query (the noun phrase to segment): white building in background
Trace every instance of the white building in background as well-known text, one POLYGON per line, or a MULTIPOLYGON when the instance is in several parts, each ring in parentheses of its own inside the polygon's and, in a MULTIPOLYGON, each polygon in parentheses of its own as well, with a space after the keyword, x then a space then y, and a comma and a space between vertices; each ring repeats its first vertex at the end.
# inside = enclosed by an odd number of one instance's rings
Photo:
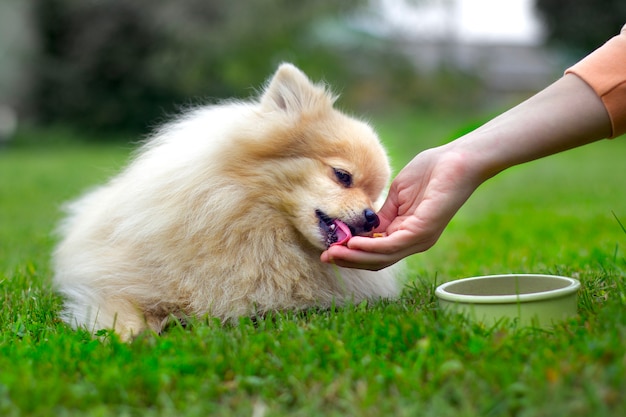
POLYGON ((421 39, 427 38, 432 39, 450 38, 462 43, 497 43, 539 45, 543 40, 543 30, 534 10, 534 0, 375 0, 372 5, 372 9, 381 19, 378 23, 372 22, 380 32, 402 34, 408 38, 421 39))
POLYGON ((494 96, 506 99, 510 95, 534 92, 544 87, 559 76, 565 65, 556 54, 544 48, 543 26, 534 9, 534 0, 372 0, 371 13, 359 20, 359 27, 379 36, 396 38, 419 71, 432 72, 444 66, 452 67, 477 75, 494 96))

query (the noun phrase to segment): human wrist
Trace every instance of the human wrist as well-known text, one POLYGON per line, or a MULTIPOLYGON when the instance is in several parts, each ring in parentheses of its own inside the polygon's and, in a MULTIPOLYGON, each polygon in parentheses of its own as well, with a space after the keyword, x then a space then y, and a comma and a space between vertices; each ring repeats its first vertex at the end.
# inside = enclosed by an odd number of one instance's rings
POLYGON ((492 132, 488 131, 482 131, 479 129, 444 145, 437 149, 441 152, 443 163, 453 163, 457 166, 457 170, 464 175, 468 182, 472 183, 476 188, 482 183, 510 166, 505 157, 493 143, 492 132))

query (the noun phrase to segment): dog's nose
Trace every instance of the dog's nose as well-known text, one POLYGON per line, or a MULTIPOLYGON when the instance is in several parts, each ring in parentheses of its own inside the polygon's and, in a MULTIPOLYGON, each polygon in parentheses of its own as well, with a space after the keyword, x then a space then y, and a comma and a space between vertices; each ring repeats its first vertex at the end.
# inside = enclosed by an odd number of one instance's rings
POLYGON ((364 210, 363 215, 364 213, 365 223, 364 228, 366 232, 368 232, 375 228, 379 226, 380 222, 379 218, 376 213, 372 210, 368 208, 364 210))

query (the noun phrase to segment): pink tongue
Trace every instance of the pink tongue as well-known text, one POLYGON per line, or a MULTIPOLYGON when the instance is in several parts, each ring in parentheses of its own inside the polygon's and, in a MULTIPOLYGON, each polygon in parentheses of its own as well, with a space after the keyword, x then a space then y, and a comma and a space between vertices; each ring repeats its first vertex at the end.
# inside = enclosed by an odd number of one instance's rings
POLYGON ((345 245, 351 239, 352 235, 348 226, 344 223, 339 220, 333 220, 336 227, 336 231, 337 241, 330 246, 339 245, 345 245))

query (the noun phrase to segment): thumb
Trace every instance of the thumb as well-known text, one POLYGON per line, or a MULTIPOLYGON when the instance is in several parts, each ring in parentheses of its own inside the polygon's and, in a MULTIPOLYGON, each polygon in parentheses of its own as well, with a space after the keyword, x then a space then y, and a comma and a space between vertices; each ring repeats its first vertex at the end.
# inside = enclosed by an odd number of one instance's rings
POLYGON ((391 223, 395 220, 398 215, 398 209, 397 200, 392 192, 390 193, 380 209, 377 214, 380 221, 380 225, 375 230, 382 231, 386 231, 391 223))

